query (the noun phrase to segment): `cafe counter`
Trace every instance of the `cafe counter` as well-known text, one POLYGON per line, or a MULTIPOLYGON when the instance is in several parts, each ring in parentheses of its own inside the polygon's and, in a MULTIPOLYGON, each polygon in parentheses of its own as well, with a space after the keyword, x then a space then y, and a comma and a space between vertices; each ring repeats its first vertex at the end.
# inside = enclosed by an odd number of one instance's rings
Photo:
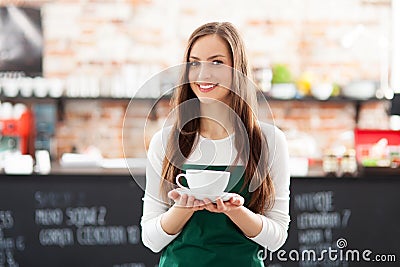
MULTIPOLYGON (((86 168, 68 169, 59 167, 54 167, 49 175, 0 175, 0 266, 96 266, 133 267, 156 266, 159 256, 143 246, 140 237, 140 219, 142 211, 142 203, 144 179, 144 169, 132 170, 133 177, 127 169, 106 169, 86 168)), ((378 254, 393 255, 399 263, 400 218, 400 177, 391 175, 381 175, 348 178, 326 177, 321 176, 291 178, 291 195, 290 212, 291 220, 288 239, 282 250, 300 252, 311 249, 317 253, 329 248, 338 250, 357 249, 361 253, 365 250, 373 251, 370 257, 378 254)), ((318 266, 323 262, 304 261, 300 259, 278 258, 276 253, 269 253, 266 257, 266 266, 318 266)), ((365 261, 358 261, 324 259, 326 266, 365 266, 365 261)), ((392 266, 389 262, 384 266, 392 266)))

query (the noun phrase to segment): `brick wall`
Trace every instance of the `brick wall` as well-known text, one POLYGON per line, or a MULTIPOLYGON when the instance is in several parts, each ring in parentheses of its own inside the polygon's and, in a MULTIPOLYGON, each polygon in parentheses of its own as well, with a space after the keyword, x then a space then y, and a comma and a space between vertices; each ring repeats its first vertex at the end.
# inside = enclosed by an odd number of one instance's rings
MULTIPOLYGON (((134 100, 128 105, 128 100, 95 100, 67 101, 64 109, 65 115, 63 120, 58 123, 56 136, 58 157, 64 152, 70 152, 74 147, 81 152, 91 146, 99 148, 104 157, 145 157, 147 148, 153 134, 163 126, 170 111, 169 100, 165 99, 156 103, 151 100, 134 100)), ((354 147, 352 132, 356 125, 356 104, 352 102, 276 101, 271 101, 267 103, 260 103, 259 114, 260 120, 273 123, 285 132, 289 142, 291 155, 306 156, 320 158, 326 150, 339 147, 350 148, 354 147)), ((364 128, 388 129, 388 117, 386 112, 389 103, 384 101, 362 103, 359 112, 359 118, 358 127, 364 128)))
POLYGON ((46 76, 67 76, 77 74, 103 75, 118 72, 125 64, 154 64, 165 67, 180 63, 186 40, 191 32, 202 23, 216 20, 233 22, 241 31, 254 66, 265 67, 274 63, 287 63, 296 74, 310 70, 335 81, 344 83, 356 79, 379 79, 383 55, 389 52, 382 43, 390 38, 390 5, 368 5, 368 1, 352 0, 303 0, 299 1, 285 0, 215 1, 178 0, 170 1, 81 1, 63 0, 59 1, 43 2, 43 12, 45 43, 45 52, 44 68, 46 76))
POLYGON ((79 152, 83 152, 91 146, 97 147, 105 157, 122 157, 122 146, 121 142, 122 138, 122 125, 127 102, 112 101, 80 100, 69 101, 65 104, 63 120, 58 121, 55 139, 57 148, 57 155, 60 156, 65 152, 71 152, 75 150, 79 152))
MULTIPOLYGON (((70 0, 48 1, 10 1, 1 3, 22 5, 26 4, 41 6, 43 13, 43 25, 45 41, 44 56, 44 76, 70 79, 76 77, 117 80, 128 72, 129 66, 153 66, 152 71, 180 63, 187 38, 196 27, 205 22, 217 20, 233 22, 241 31, 249 53, 250 60, 254 67, 266 67, 274 63, 287 63, 296 76, 305 71, 313 71, 317 76, 324 77, 340 84, 344 84, 352 80, 367 79, 379 80, 385 56, 389 53, 386 44, 390 35, 390 4, 377 5, 370 1, 354 0, 263 0, 232 1, 192 0, 157 1, 153 0, 86 1, 70 0)), ((56 134, 58 156, 74 147, 81 151, 91 145, 98 146, 105 157, 122 157, 125 151, 127 156, 145 156, 144 149, 152 133, 159 128, 169 109, 167 101, 163 101, 157 105, 158 118, 148 121, 149 130, 144 133, 143 129, 149 109, 152 105, 151 101, 135 100, 135 109, 128 110, 124 133, 124 148, 122 144, 122 127, 127 101, 105 100, 70 101, 66 103, 64 120, 58 122, 56 134)), ((345 135, 355 127, 355 106, 350 103, 294 102, 270 102, 276 124, 287 132, 289 136, 305 136, 317 141, 317 155, 334 143, 340 135, 345 135)), ((359 126, 366 128, 387 128, 388 120, 386 113, 387 103, 380 102, 361 105, 359 126)), ((145 72, 134 79, 137 85, 154 73, 145 72)), ((265 107, 261 107, 261 115, 270 120, 265 107)), ((347 146, 352 146, 344 139, 347 146)))

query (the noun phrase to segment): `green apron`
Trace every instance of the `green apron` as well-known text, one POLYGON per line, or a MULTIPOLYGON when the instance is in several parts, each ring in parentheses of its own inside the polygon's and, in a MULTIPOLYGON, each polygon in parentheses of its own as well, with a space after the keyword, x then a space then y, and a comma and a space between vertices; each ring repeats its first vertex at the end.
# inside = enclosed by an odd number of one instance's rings
MULTIPOLYGON (((258 244, 247 238, 241 231, 225 214, 219 213, 213 213, 205 210, 201 210, 194 213, 181 232, 163 251, 159 263, 159 267, 191 267, 204 266, 211 267, 215 266, 222 267, 226 266, 233 267, 237 266, 242 267, 264 266, 263 261, 257 258, 257 253, 261 248, 258 244)), ((227 188, 232 188, 229 192, 240 193, 245 199, 245 205, 249 202, 251 195, 247 190, 240 191, 244 181, 243 177, 244 170, 243 166, 236 166, 231 170, 228 169, 231 173, 230 181, 227 188)), ((227 166, 216 166, 192 165, 184 164, 183 171, 190 169, 204 169, 224 171, 227 170, 227 166)))

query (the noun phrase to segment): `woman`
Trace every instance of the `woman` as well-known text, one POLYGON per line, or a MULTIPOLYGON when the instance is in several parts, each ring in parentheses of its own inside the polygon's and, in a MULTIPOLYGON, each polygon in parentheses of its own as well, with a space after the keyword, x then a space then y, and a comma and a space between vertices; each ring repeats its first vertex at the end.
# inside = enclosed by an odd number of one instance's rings
POLYGON ((243 43, 237 31, 231 23, 215 23, 204 24, 194 31, 189 39, 184 59, 187 63, 182 80, 182 84, 176 90, 173 97, 176 114, 176 120, 173 126, 162 129, 153 136, 148 151, 148 164, 146 170, 146 185, 142 221, 142 242, 154 252, 163 251, 158 266, 265 266, 258 252, 264 248, 274 251, 280 248, 286 241, 289 221, 289 186, 288 153, 285 138, 282 132, 274 126, 264 123, 259 123, 253 111, 256 105, 256 90, 248 81, 249 69, 243 43), (219 197, 214 204, 208 199, 197 200, 174 189, 175 177, 187 169, 202 169, 227 170, 232 173, 228 187, 232 193, 230 199, 224 202, 219 197))

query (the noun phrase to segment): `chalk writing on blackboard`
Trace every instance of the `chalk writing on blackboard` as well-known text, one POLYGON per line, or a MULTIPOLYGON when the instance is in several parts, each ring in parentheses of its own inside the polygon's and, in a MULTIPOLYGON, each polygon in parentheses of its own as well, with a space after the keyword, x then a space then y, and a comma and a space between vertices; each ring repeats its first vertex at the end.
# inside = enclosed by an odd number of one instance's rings
POLYGON ((0 210, 0 266, 11 266, 15 267, 19 266, 18 262, 14 258, 14 253, 17 249, 17 251, 25 251, 25 237, 21 235, 17 235, 12 237, 7 237, 4 232, 8 230, 12 230, 14 227, 16 222, 14 218, 13 214, 11 210, 0 210))
MULTIPOLYGON (((334 231, 339 231, 342 229, 347 227, 351 216, 351 209, 346 209, 338 210, 334 204, 334 191, 320 191, 318 192, 302 193, 294 196, 294 210, 296 214, 296 224, 298 230, 297 234, 299 247, 299 252, 308 251, 314 251, 317 255, 323 251, 331 248, 335 248, 336 244, 334 238, 334 231)), ((320 262, 305 261, 299 262, 299 266, 316 266, 323 263, 320 262)), ((330 266, 347 266, 347 263, 339 262, 329 262, 330 266)))

